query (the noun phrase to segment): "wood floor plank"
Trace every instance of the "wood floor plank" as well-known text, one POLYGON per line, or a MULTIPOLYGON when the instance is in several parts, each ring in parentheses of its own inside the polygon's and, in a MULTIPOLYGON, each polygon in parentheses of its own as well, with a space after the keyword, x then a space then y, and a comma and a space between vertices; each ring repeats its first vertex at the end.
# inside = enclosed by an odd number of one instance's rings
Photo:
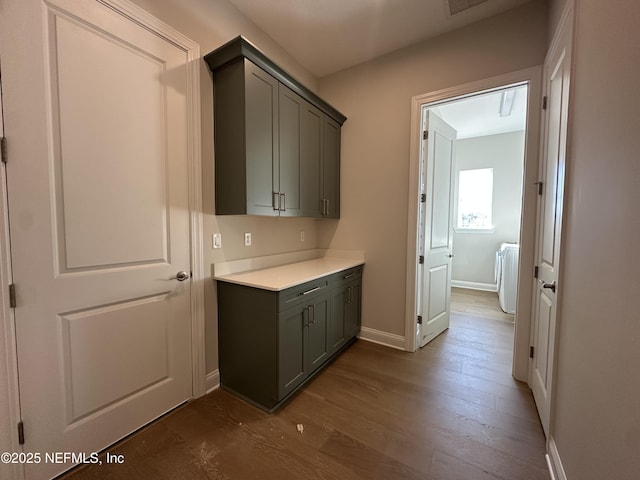
POLYGON ((219 389, 176 410, 107 450, 125 456, 125 464, 83 466, 64 476, 65 480, 175 479, 216 480, 248 479, 375 480, 381 479, 462 480, 549 480, 544 458, 545 440, 530 390, 511 376, 513 333, 513 316, 500 311, 495 293, 465 291, 453 289, 451 327, 419 351, 408 353, 359 340, 274 414, 267 414, 227 392, 219 389), (298 432, 297 424, 303 425, 303 433, 298 432))

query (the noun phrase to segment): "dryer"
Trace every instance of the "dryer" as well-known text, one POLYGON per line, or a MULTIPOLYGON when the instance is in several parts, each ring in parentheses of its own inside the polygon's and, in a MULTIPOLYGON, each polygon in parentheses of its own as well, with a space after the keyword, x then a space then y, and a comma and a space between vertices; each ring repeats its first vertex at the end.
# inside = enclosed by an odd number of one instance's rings
POLYGON ((506 313, 515 314, 516 308, 518 277, 519 245, 515 243, 502 243, 496 254, 496 278, 500 307, 506 313))

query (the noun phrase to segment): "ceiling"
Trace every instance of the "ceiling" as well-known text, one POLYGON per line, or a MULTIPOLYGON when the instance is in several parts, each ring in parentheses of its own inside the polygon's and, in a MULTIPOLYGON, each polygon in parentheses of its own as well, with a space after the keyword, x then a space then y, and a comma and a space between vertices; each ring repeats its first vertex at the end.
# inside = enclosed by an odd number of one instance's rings
POLYGON ((318 78, 328 75, 379 56, 436 36, 524 4, 531 0, 228 0, 263 31, 272 38, 305 68, 318 78), (467 8, 451 16, 450 12, 461 8, 467 8))
POLYGON ((462 139, 525 130, 526 124, 527 86, 521 86, 510 90, 514 91, 513 103, 509 115, 500 116, 500 108, 502 96, 501 91, 479 95, 446 103, 433 108, 438 114, 442 118, 458 132, 457 138, 462 139))

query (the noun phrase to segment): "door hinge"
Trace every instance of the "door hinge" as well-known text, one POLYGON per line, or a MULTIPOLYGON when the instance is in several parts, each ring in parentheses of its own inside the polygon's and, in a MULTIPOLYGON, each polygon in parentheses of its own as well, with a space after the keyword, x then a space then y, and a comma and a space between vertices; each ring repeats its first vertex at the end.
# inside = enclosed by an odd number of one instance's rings
POLYGON ((420 315, 418 316, 417 317, 417 323, 421 325, 422 323, 422 316, 420 315))
POLYGON ((426 194, 424 193, 422 194, 421 194, 420 198, 420 202, 422 203, 426 203, 426 194))
POLYGON ((25 441, 24 434, 24 426, 23 421, 20 421, 18 424, 18 441, 20 445, 24 445, 25 441))
POLYGON ((9 298, 10 308, 16 308, 17 304, 16 301, 16 297, 15 284, 10 284, 9 287, 9 298))
POLYGON ((530 346, 529 356, 530 358, 534 358, 534 346, 530 346))
POLYGON ((418 261, 419 259, 419 264, 424 264, 424 256, 422 255, 420 255, 418 261))
POLYGON ((428 138, 428 131, 424 130, 426 131, 423 131, 423 140, 427 140, 428 138))
POLYGON ((548 101, 547 96, 543 96, 542 102, 542 106, 543 110, 545 110, 547 109, 547 105, 548 101))
POLYGON ((534 278, 537 279, 539 275, 539 268, 540 267, 536 266, 534 268, 534 278))
POLYGON ((8 160, 7 149, 7 142, 6 137, 2 136, 4 137, 0 137, 0 155, 2 160, 3 161, 1 162, 6 164, 8 160))
POLYGON ((543 191, 543 187, 544 183, 542 181, 538 181, 533 184, 537 185, 538 195, 542 195, 543 191))

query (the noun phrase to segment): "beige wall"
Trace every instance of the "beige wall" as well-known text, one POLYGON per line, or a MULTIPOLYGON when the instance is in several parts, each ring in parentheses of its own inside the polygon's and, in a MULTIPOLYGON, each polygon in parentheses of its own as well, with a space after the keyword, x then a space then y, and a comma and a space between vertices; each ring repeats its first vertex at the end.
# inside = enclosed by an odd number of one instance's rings
POLYGON ((551 43, 554 34, 558 27, 564 10, 569 1, 570 0, 549 0, 549 11, 548 34, 548 42, 551 43))
POLYGON ((640 277, 640 215, 638 211, 640 204, 640 138, 638 131, 640 108, 638 89, 640 82, 640 4, 635 0, 612 0, 606 2, 578 1, 575 35, 575 68, 572 83, 569 141, 570 151, 567 162, 567 199, 563 246, 563 274, 559 284, 563 296, 559 314, 559 336, 557 350, 557 382, 551 429, 568 479, 597 480, 607 478, 619 480, 637 479, 640 471, 640 277))
MULTIPOLYGON (((200 59, 201 82, 203 187, 204 232, 204 258, 206 271, 210 271, 210 266, 216 262, 316 248, 316 221, 309 219, 284 219, 244 216, 215 216, 214 193, 213 108, 212 82, 210 73, 205 63, 200 59), (222 249, 212 250, 212 235, 215 231, 222 233, 222 249), (252 232, 252 247, 244 247, 244 232, 252 232), (299 242, 301 229, 305 231, 305 242, 299 242)), ((317 81, 312 75, 297 63, 279 46, 225 0, 167 0, 160 2, 156 0, 133 0, 139 6, 198 43, 203 55, 241 34, 263 51, 273 60, 312 90, 317 90, 317 81)), ((213 281, 206 281, 205 288, 206 372, 210 373, 217 369, 217 314, 216 293, 213 281)))
POLYGON ((405 312, 406 252, 408 224, 407 208, 408 200, 410 119, 411 97, 418 95, 542 64, 546 52, 547 34, 547 17, 546 2, 535 1, 500 15, 321 79, 319 86, 320 94, 349 117, 342 129, 341 216, 340 221, 325 221, 318 224, 318 246, 342 249, 364 249, 367 259, 363 282, 363 326, 404 337, 405 312))

